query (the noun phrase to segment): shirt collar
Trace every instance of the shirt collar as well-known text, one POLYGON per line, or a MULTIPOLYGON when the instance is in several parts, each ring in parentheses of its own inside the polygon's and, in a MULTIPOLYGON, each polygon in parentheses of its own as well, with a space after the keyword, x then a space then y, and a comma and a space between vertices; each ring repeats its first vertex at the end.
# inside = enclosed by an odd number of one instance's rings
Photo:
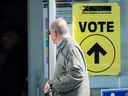
POLYGON ((66 39, 63 39, 57 46, 57 50, 64 47, 66 43, 66 39))

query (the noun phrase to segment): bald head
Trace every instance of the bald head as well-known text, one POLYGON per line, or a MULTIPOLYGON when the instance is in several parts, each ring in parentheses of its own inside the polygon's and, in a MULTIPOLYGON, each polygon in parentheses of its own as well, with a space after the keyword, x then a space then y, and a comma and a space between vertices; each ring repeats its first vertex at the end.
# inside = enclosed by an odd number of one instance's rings
POLYGON ((69 32, 67 21, 66 23, 65 19, 61 18, 57 18, 56 20, 51 23, 50 30, 52 32, 56 32, 63 36, 70 33, 69 32))

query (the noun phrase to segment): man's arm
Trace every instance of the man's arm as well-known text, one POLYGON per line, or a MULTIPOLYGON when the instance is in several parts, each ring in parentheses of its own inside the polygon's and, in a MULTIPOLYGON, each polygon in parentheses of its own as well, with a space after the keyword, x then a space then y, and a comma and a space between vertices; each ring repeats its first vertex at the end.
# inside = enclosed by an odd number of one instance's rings
POLYGON ((53 90, 56 90, 58 92, 64 92, 62 93, 68 92, 76 88, 78 88, 83 80, 84 77, 83 77, 85 73, 83 72, 85 72, 85 68, 83 59, 80 52, 79 51, 76 47, 72 47, 74 48, 70 48, 68 52, 68 59, 65 60, 68 60, 66 65, 66 69, 67 71, 61 76, 50 82, 53 86, 53 90))

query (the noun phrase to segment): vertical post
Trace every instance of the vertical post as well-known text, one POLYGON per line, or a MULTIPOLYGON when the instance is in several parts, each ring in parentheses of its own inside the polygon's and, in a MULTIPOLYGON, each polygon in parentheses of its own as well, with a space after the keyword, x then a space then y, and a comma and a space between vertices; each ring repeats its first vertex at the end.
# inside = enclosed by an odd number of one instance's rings
POLYGON ((42 58, 43 54, 42 45, 41 46, 43 38, 42 34, 41 25, 42 11, 40 7, 41 1, 42 0, 28 0, 27 3, 28 1, 28 5, 27 7, 28 11, 27 15, 28 13, 28 96, 39 96, 38 93, 39 87, 39 83, 41 76, 42 73, 42 80, 43 78, 43 72, 41 73, 42 69, 43 71, 42 58))
MULTIPOLYGON (((52 42, 51 38, 49 36, 49 72, 48 70, 49 74, 48 73, 49 77, 48 75, 49 79, 50 81, 53 77, 55 68, 56 60, 56 47, 52 42)), ((48 3, 49 7, 49 26, 50 24, 54 19, 55 21, 56 15, 56 4, 55 0, 49 0, 49 5, 48 3)))

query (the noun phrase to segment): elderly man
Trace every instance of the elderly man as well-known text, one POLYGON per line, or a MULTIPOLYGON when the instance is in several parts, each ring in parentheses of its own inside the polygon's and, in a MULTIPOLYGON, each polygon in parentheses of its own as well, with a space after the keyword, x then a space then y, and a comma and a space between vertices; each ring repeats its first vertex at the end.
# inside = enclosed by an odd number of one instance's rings
POLYGON ((53 43, 57 45, 56 65, 54 76, 54 79, 51 81, 49 81, 45 84, 44 89, 44 93, 47 93, 50 88, 50 85, 52 85, 52 89, 51 90, 53 94, 53 96, 90 96, 89 80, 88 77, 87 68, 86 64, 84 60, 84 55, 83 57, 82 51, 78 45, 71 39, 71 35, 70 35, 67 23, 63 18, 59 18, 52 22, 51 24, 50 29, 51 40, 52 38, 53 43))

